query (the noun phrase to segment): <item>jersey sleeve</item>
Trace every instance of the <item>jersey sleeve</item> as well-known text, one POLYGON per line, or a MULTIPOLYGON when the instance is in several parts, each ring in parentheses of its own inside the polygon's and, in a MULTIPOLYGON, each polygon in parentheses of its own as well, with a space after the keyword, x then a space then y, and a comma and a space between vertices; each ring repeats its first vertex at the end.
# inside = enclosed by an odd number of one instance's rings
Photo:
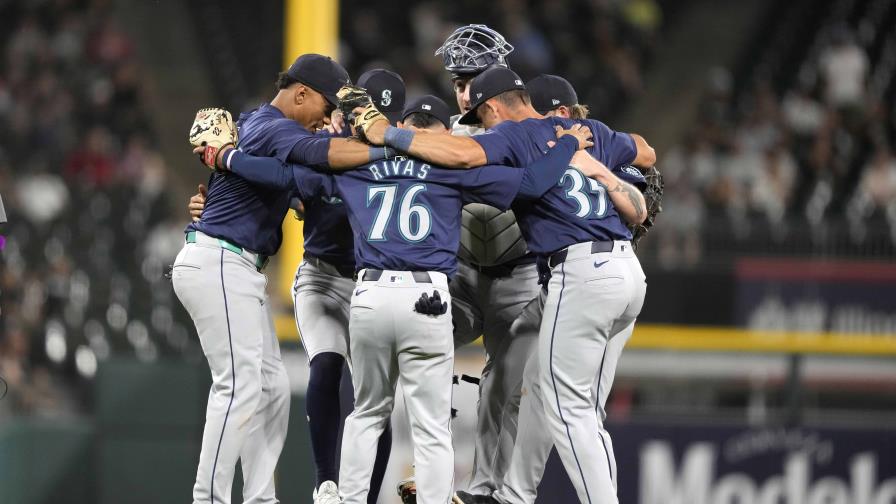
POLYGON ((307 199, 317 195, 331 195, 334 190, 332 180, 330 175, 318 172, 302 165, 281 163, 278 159, 252 156, 239 151, 235 149, 226 159, 229 170, 239 176, 254 184, 273 189, 293 191, 302 199, 307 199))
POLYGON ((328 167, 328 156, 331 136, 319 135, 312 134, 306 130, 302 129, 303 134, 298 137, 293 139, 286 161, 309 166, 313 166, 328 167))
MULTIPOLYGON (((295 145, 305 137, 315 137, 300 125, 294 121, 284 118, 277 118, 269 121, 253 134, 240 139, 239 145, 242 151, 255 155, 263 155, 273 157, 284 163, 289 161, 296 162, 302 162, 291 159, 295 145)), ((329 142, 328 138, 324 141, 329 142)))
POLYGON ((487 165, 477 169, 460 171, 452 170, 452 174, 460 177, 459 185, 462 191, 464 203, 483 203, 504 210, 508 209, 518 193, 524 174, 523 170, 507 166, 497 165, 487 165))
POLYGON ((615 131, 611 129, 605 124, 599 121, 593 120, 589 120, 589 124, 595 137, 594 140, 595 145, 592 151, 596 158, 603 162, 606 166, 612 170, 631 163, 635 158, 637 154, 637 149, 634 140, 630 134, 615 131))
POLYGON ((646 180, 642 172, 636 168, 630 165, 625 165, 611 171, 622 180, 631 184, 642 191, 646 188, 646 180))
POLYGON ((471 138, 481 145, 485 152, 488 164, 493 165, 518 166, 518 158, 515 154, 514 149, 514 145, 519 142, 519 138, 525 138, 525 132, 520 124, 511 121, 505 121, 479 135, 472 136, 471 138))

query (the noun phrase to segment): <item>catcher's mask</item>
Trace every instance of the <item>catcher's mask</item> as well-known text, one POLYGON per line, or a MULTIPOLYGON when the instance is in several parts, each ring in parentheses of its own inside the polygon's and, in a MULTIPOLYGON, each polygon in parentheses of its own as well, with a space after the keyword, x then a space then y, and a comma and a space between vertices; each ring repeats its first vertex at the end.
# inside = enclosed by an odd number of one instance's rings
POLYGON ((485 25, 477 24, 471 24, 456 29, 436 51, 434 55, 442 55, 445 69, 456 74, 476 74, 493 65, 507 66, 505 57, 513 51, 513 46, 507 42, 501 34, 485 25))

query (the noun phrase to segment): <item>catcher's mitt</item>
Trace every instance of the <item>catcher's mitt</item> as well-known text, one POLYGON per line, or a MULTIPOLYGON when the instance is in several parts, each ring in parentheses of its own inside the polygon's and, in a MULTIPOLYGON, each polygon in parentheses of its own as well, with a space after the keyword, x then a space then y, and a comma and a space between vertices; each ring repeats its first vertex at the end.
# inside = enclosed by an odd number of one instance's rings
POLYGON ((337 97, 339 100, 339 107, 344 117, 347 124, 352 124, 355 130, 355 135, 363 141, 369 143, 366 133, 372 124, 380 120, 384 120, 388 121, 382 113, 376 109, 366 89, 350 84, 342 87, 337 93, 337 97), (364 109, 357 114, 353 110, 361 106, 364 109))
POLYGON ((215 162, 218 152, 223 148, 229 145, 235 145, 237 141, 237 131, 230 113, 226 110, 219 108, 205 108, 198 111, 189 133, 189 141, 195 147, 206 147, 200 156, 203 163, 211 169, 215 169, 215 162))
POLYGON ((648 233, 649 229, 655 224, 655 218, 662 210, 662 201, 664 189, 664 184, 662 175, 655 166, 648 169, 645 173, 646 187, 643 191, 646 207, 647 215, 643 223, 631 227, 633 237, 631 241, 633 248, 637 249, 638 243, 641 238, 648 233))

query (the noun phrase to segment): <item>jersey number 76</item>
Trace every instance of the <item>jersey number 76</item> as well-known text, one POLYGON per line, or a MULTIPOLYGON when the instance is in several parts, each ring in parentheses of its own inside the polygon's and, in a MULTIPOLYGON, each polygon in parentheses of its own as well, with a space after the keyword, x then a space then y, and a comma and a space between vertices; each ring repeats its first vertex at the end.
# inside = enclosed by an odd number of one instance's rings
POLYGON ((398 224, 398 230, 402 238, 409 242, 418 242, 429 236, 432 226, 432 220, 430 209, 424 205, 415 203, 415 198, 427 188, 424 184, 414 184, 407 188, 401 196, 397 198, 398 184, 386 185, 368 186, 367 193, 367 207, 380 202, 367 241, 386 241, 386 230, 389 225, 397 199, 399 199, 397 220, 398 224))

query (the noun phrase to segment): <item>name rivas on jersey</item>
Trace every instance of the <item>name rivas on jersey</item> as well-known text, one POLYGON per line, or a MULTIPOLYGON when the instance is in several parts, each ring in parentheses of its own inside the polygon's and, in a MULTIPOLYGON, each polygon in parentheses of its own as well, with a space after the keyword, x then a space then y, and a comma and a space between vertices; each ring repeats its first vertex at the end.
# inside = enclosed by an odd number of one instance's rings
POLYGON ((419 179, 426 179, 431 167, 429 164, 418 162, 414 160, 403 157, 397 157, 374 163, 367 167, 377 181, 387 177, 415 177, 419 179))
POLYGON ((877 456, 870 452, 859 453, 850 459, 849 480, 830 475, 813 481, 811 469, 810 455, 806 451, 790 452, 782 462, 782 473, 770 477, 762 482, 755 481, 754 477, 745 473, 716 474, 717 449, 712 443, 693 443, 685 450, 680 467, 676 467, 674 450, 668 442, 650 441, 643 446, 640 453, 639 504, 896 504, 896 477, 877 482, 877 456))

